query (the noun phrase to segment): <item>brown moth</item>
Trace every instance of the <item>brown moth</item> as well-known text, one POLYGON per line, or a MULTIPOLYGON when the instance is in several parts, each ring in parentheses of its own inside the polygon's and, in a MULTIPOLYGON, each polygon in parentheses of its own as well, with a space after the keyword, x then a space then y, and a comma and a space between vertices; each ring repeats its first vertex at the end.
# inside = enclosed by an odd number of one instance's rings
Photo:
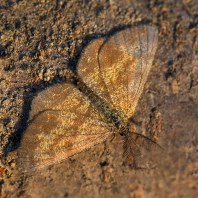
POLYGON ((140 26, 129 28, 121 31, 108 38, 102 38, 95 40, 88 45, 83 52, 77 66, 78 77, 74 77, 74 84, 67 83, 57 84, 40 92, 32 101, 28 127, 24 133, 18 152, 18 166, 21 171, 25 172, 31 170, 35 170, 61 161, 71 156, 79 153, 107 139, 107 137, 113 133, 118 133, 123 136, 125 153, 134 168, 136 168, 135 158, 138 156, 137 149, 142 144, 156 143, 153 139, 138 133, 129 126, 129 118, 133 115, 151 67, 157 47, 158 32, 155 26, 140 26))

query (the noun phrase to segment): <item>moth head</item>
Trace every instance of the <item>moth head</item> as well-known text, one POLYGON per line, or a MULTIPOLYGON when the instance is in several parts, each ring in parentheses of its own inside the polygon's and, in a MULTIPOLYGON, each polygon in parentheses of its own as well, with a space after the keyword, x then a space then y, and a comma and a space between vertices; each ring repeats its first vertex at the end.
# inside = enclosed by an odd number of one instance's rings
POLYGON ((122 136, 124 136, 129 132, 129 128, 123 127, 119 130, 119 134, 122 136))

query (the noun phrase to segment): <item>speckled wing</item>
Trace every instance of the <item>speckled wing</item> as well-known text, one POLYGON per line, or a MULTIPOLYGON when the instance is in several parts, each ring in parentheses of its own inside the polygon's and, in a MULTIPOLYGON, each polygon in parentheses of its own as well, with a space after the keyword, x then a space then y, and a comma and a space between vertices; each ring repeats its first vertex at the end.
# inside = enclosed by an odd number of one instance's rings
POLYGON ((117 109, 121 109, 129 118, 133 114, 139 98, 141 94, 153 61, 155 53, 157 48, 158 34, 156 27, 152 26, 140 26, 132 28, 126 29, 115 34, 107 39, 103 38, 95 40, 89 44, 82 54, 81 58, 79 61, 77 69, 79 75, 88 86, 96 93, 104 99, 112 102, 117 109))
POLYGON ((106 139, 111 133, 111 129, 108 128, 107 124, 102 121, 95 110, 85 96, 80 93, 76 88, 69 84, 58 84, 46 89, 38 94, 32 102, 29 125, 24 133, 18 152, 18 169, 23 172, 39 169, 48 165, 59 162, 67 158, 93 146, 106 139))

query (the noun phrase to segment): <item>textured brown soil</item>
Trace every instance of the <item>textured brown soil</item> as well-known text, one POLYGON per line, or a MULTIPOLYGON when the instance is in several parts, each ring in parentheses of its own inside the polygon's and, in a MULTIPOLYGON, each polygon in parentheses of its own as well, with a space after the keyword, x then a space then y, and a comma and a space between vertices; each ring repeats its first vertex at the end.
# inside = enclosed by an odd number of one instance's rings
POLYGON ((181 0, 153 1, 140 0, 134 1, 130 0, 92 1, 85 0, 61 1, 44 0, 40 1, 10 0, 6 1, 0 0, 0 139, 1 152, 7 153, 6 163, 11 171, 0 168, 0 191, 1 197, 19 197, 23 198, 48 197, 134 197, 139 198, 154 197, 175 198, 179 197, 192 198, 198 197, 198 137, 197 133, 198 125, 198 0, 181 0), (162 131, 159 138, 159 143, 165 150, 155 149, 150 152, 145 153, 144 165, 147 169, 140 171, 134 171, 124 163, 121 140, 119 136, 115 138, 105 154, 101 157, 105 145, 102 143, 59 164, 41 170, 26 174, 21 174, 17 171, 16 162, 17 157, 16 150, 19 145, 21 134, 26 126, 28 111, 33 96, 42 89, 51 85, 62 81, 64 71, 69 68, 74 71, 82 50, 90 41, 98 37, 105 36, 119 28, 126 27, 135 23, 140 25, 145 23, 157 25, 159 32, 159 40, 158 47, 150 74, 133 119, 148 126, 153 107, 155 107, 162 117, 162 131))

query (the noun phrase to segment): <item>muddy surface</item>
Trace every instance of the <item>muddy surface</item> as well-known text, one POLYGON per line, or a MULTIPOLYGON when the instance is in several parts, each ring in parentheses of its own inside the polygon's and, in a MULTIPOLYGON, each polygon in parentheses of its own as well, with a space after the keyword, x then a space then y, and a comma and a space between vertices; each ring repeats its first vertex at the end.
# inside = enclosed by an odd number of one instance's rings
POLYGON ((132 1, 128 0, 118 1, 76 1, 54 1, 46 0, 38 1, 10 0, 6 1, 0 0, 0 133, 1 137, 0 144, 1 152, 7 155, 5 162, 10 172, 1 166, 0 173, 0 191, 1 197, 43 197, 159 197, 196 197, 198 193, 198 107, 198 0, 163 1, 145 0, 132 1), (121 137, 117 136, 106 150, 105 154, 100 157, 104 150, 105 143, 100 144, 84 152, 70 158, 61 163, 30 173, 22 174, 17 171, 16 161, 17 157, 16 151, 19 146, 21 135, 25 129, 32 97, 41 90, 53 84, 62 82, 65 71, 69 69, 74 71, 82 51, 89 42, 96 38, 106 36, 119 29, 136 24, 152 24, 157 26, 159 31, 159 42, 153 65, 134 116, 134 120, 143 125, 149 125, 153 107, 162 117, 162 129, 158 139, 164 150, 157 149, 144 153, 143 165, 147 169, 134 171, 124 163, 121 137))

